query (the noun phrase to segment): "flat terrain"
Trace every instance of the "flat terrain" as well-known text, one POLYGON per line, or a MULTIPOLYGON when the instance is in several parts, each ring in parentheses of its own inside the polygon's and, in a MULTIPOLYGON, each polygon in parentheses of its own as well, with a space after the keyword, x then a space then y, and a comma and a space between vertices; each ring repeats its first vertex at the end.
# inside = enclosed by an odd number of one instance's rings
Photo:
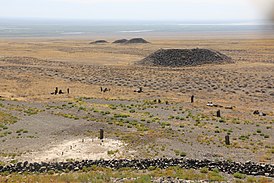
POLYGON ((128 45, 115 45, 111 44, 95 45, 89 45, 90 40, 45 40, 22 40, 0 40, 0 162, 5 163, 24 160, 33 161, 61 161, 73 159, 87 159, 184 157, 202 159, 264 162, 274 164, 274 39, 250 39, 170 40, 148 40, 152 44, 128 45), (231 57, 237 63, 224 65, 208 65, 193 67, 171 68, 149 67, 135 66, 134 62, 142 59, 160 48, 198 48, 215 49, 231 57), (100 142, 97 138, 102 127, 105 132, 106 141, 100 142), (56 87, 63 90, 64 94, 51 94, 56 87), (225 139, 226 134, 230 135, 231 145, 225 145, 225 139), (266 114, 266 116, 254 115, 255 110, 266 114), (195 103, 190 103, 190 95, 195 95, 195 103), (142 93, 133 92, 140 87, 144 88, 142 93), (100 87, 109 88, 108 92, 101 92, 100 87), (221 117, 216 116, 217 109, 221 111, 221 117), (212 102, 215 106, 207 106, 208 102, 212 102), (66 93, 69 87, 70 93, 66 93))

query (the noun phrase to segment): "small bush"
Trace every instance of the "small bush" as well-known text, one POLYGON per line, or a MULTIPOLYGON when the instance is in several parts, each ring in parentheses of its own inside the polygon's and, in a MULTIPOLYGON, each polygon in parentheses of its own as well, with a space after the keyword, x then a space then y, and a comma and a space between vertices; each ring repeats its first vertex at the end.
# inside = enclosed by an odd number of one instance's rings
POLYGON ((185 157, 187 154, 185 152, 181 152, 180 155, 181 157, 185 157))
POLYGON ((255 132, 259 133, 263 132, 259 129, 255 132))
POLYGON ((245 179, 246 175, 242 174, 238 172, 237 172, 233 174, 234 177, 240 179, 245 179))

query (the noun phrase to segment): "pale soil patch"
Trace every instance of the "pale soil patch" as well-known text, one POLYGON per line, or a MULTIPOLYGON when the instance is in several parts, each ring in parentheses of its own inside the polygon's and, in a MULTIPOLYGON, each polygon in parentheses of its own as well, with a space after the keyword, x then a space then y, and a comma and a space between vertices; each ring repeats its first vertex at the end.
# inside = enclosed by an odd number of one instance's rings
POLYGON ((66 161, 71 159, 76 160, 83 160, 87 159, 91 160, 106 159, 110 159, 120 157, 122 156, 126 144, 118 140, 110 139, 105 139, 102 141, 97 138, 94 139, 90 138, 86 139, 66 140, 57 144, 53 144, 46 147, 43 150, 29 153, 22 155, 19 159, 24 161, 35 162, 55 162, 66 161))

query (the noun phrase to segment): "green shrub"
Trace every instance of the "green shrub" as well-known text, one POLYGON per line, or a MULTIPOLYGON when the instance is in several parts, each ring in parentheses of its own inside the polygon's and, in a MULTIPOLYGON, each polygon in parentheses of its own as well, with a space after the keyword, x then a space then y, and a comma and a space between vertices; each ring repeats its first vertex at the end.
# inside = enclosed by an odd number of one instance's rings
POLYGON ((133 182, 137 183, 146 183, 151 182, 151 177, 148 175, 144 175, 140 177, 135 181, 133 182))
POLYGON ((245 179, 246 177, 247 176, 238 172, 237 172, 233 174, 234 177, 240 179, 245 179))

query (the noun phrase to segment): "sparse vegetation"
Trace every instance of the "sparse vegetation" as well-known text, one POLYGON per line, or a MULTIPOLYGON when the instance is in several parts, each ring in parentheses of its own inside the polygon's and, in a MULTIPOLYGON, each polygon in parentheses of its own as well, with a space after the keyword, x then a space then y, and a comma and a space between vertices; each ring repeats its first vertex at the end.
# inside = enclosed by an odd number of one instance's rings
MULTIPOLYGON (((18 118, 14 116, 13 116, 10 114, 0 111, 0 125, 7 124, 13 124, 17 122, 18 120, 18 118)), ((6 126, 1 126, 4 127, 6 126)))
MULTIPOLYGON (((117 46, 98 47, 94 45, 90 48, 75 39, 73 45, 68 41, 45 41, 40 45, 39 41, 16 43, 6 40, 1 42, 1 46, 6 45, 8 49, 3 49, 6 55, 13 54, 13 57, 0 57, 2 67, 0 75, 3 83, 0 100, 0 121, 1 153, 0 160, 10 162, 20 158, 9 155, 5 156, 4 150, 18 152, 25 151, 26 155, 40 144, 47 144, 75 138, 98 138, 100 129, 105 129, 105 138, 118 140, 126 144, 119 151, 114 147, 103 152, 112 157, 159 158, 163 157, 171 158, 226 159, 243 162, 248 160, 272 163, 274 158, 273 135, 272 131, 274 127, 273 98, 273 79, 274 68, 271 60, 273 40, 256 40, 241 39, 235 44, 228 39, 223 41, 211 40, 198 41, 176 40, 166 45, 159 41, 149 46, 117 46), (173 68, 143 67, 139 68, 128 62, 148 55, 160 47, 183 47, 181 46, 194 47, 198 45, 218 50, 233 58, 236 63, 232 65, 205 65, 201 67, 173 68), (37 47, 45 52, 51 51, 48 60, 27 57, 15 56, 17 49, 24 55, 30 54, 39 57, 48 57, 41 50, 37 51, 37 47), (50 94, 58 86, 65 94, 50 94), (113 61, 104 61, 106 54, 114 54, 113 61), (8 46, 14 44, 20 44, 15 51, 8 46), (230 138, 230 145, 226 145, 225 138, 228 134, 230 138), (112 90, 105 92, 100 91, 101 86, 112 90), (195 95, 194 103, 190 103, 190 95, 195 95), (216 117, 216 110, 221 110, 221 117, 216 117), (65 93, 67 87, 71 87, 71 94, 65 93), (144 92, 133 92, 141 86, 144 92), (55 61, 56 57, 59 61, 66 58, 66 62, 55 61), (254 110, 259 110, 259 114, 253 114, 254 110), (29 51, 25 53, 26 45, 29 51), (119 66, 109 65, 118 63, 119 66), (95 64, 90 64, 91 59, 95 64)), ((219 181, 226 180, 226 176, 218 171, 205 168, 198 170, 184 170, 177 167, 161 170, 151 166, 147 171, 125 170, 119 170, 115 171, 98 167, 84 168, 83 172, 73 173, 66 170, 67 174, 60 174, 54 170, 42 175, 11 175, 8 181, 22 182, 46 180, 69 182, 112 182, 113 178, 133 177, 132 182, 150 181, 157 177, 178 177, 183 179, 219 181)), ((257 182, 261 179, 236 173, 229 178, 239 181, 257 182)), ((103 150, 105 141, 100 143, 103 150)))

